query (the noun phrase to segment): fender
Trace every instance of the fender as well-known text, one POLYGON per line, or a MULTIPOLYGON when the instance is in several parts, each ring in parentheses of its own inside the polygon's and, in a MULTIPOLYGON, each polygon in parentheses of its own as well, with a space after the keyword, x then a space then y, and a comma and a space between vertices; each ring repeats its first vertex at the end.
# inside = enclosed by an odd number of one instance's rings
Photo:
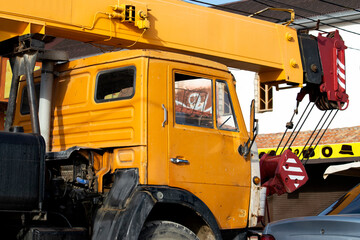
POLYGON ((159 186, 139 185, 138 169, 121 169, 114 171, 115 178, 113 186, 105 199, 102 207, 97 211, 94 224, 92 239, 96 240, 129 239, 137 240, 142 228, 142 227, 151 211, 156 203, 170 203, 179 204, 189 208, 198 214, 209 226, 217 239, 222 239, 220 231, 214 216, 206 205, 198 198, 190 192, 180 189, 163 186, 159 186))
POLYGON ((96 240, 129 239, 138 239, 142 226, 151 210, 155 204, 156 201, 149 193, 137 191, 138 183, 138 169, 123 169, 121 170, 116 170, 114 174, 115 176, 114 184, 104 202, 103 206, 97 211, 94 224, 92 239, 96 240))
POLYGON ((71 156, 73 153, 78 152, 82 150, 92 151, 101 154, 103 154, 104 151, 102 149, 96 148, 83 147, 79 146, 76 146, 69 148, 66 150, 58 152, 47 152, 46 155, 46 159, 47 161, 56 160, 68 160, 71 156))
POLYGON ((170 203, 179 204, 187 207, 191 209, 199 215, 208 225, 212 230, 214 234, 216 239, 220 240, 222 237, 216 220, 214 216, 208 207, 197 197, 191 193, 185 190, 181 189, 164 186, 142 186, 141 188, 149 192, 156 198, 159 203, 170 203))

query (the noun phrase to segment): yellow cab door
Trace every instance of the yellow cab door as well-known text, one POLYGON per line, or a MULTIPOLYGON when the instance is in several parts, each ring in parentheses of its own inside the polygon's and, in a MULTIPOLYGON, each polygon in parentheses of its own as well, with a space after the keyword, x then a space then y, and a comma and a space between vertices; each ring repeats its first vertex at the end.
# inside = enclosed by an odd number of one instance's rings
POLYGON ((240 108, 235 92, 235 88, 230 74, 224 71, 192 66, 190 71, 182 70, 187 68, 185 64, 175 63, 169 71, 169 95, 168 103, 169 109, 168 138, 169 184, 174 187, 182 188, 192 193, 202 200, 211 210, 218 222, 220 228, 225 229, 246 227, 248 214, 250 179, 250 162, 242 157, 237 150, 240 144, 247 140, 247 134, 240 108))

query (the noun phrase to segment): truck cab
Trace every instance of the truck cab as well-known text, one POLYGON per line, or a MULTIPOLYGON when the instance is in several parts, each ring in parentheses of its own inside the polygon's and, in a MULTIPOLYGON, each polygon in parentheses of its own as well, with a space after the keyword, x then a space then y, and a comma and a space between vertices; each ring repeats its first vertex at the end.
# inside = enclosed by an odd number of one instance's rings
POLYGON ((267 187, 272 189, 271 193, 293 192, 307 181, 305 170, 297 157, 286 153, 279 156, 264 155, 260 164, 254 141, 257 127, 252 103, 249 136, 246 129, 235 90, 235 81, 226 66, 257 72, 260 84, 271 86, 302 87, 297 104, 308 94, 311 101, 323 110, 344 109, 348 102, 344 80, 345 46, 338 33, 315 37, 299 33, 288 25, 294 21, 294 10, 276 9, 291 13, 291 20, 281 25, 174 0, 142 0, 113 2, 94 0, 45 1, 39 0, 30 5, 24 0, 9 4, 3 0, 0 29, 0 56, 9 58, 13 74, 4 129, 0 137, 0 230, 14 239, 49 239, 53 237, 79 239, 174 239, 179 234, 189 239, 246 239, 248 229, 256 225, 264 210, 267 187), (155 49, 120 51, 69 61, 68 52, 49 48, 56 38, 75 40, 103 48, 103 44, 114 49, 155 49), (35 61, 41 62, 43 69, 34 74, 35 61), (293 169, 301 169, 302 175, 296 175, 293 169), (329 64, 322 64, 325 58, 329 64), (156 232, 162 236, 154 237, 156 232))
MULTIPOLYGON (((239 154, 238 147, 249 139, 235 90, 235 80, 225 65, 211 61, 179 54, 152 50, 130 50, 110 53, 72 61, 54 66, 57 73, 53 86, 53 102, 51 110, 50 139, 46 162, 52 177, 45 181, 60 185, 56 188, 68 191, 65 186, 85 189, 87 193, 97 194, 105 199, 110 197, 117 182, 117 174, 122 171, 135 170, 133 191, 146 188, 154 199, 151 208, 140 221, 157 220, 169 220, 183 224, 199 236, 200 229, 207 228, 213 238, 219 238, 221 230, 232 229, 243 229, 248 226, 251 182, 251 169, 250 157, 245 157, 239 154), (198 224, 191 223, 194 216, 199 219, 198 224)), ((25 81, 20 81, 14 125, 23 127, 25 132, 31 132, 31 126, 25 81)), ((94 235, 99 234, 96 229, 101 229, 103 222, 95 220, 94 235)), ((40 73, 35 75, 35 89, 39 89, 40 73)), ((97 211, 97 219, 102 214, 106 214, 101 209, 97 211)))

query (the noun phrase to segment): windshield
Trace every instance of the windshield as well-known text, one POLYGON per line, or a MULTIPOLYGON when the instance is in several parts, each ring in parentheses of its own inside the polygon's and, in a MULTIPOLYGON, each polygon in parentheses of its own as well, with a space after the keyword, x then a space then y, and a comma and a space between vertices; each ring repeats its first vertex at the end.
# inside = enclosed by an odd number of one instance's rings
POLYGON ((331 205, 318 215, 326 215, 345 214, 359 214, 360 212, 360 184, 359 184, 331 205))

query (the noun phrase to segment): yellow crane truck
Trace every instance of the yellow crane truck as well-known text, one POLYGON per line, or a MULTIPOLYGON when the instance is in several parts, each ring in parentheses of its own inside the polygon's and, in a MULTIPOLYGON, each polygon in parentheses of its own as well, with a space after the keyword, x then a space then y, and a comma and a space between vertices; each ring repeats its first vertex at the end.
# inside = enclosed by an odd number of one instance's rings
POLYGON ((245 239, 250 228, 256 226, 263 212, 266 193, 278 193, 294 191, 307 181, 304 168, 295 155, 288 151, 277 157, 269 156, 271 168, 263 160, 260 168, 255 141, 257 127, 252 110, 250 132, 246 129, 235 89, 235 80, 227 67, 233 67, 257 72, 261 82, 272 86, 283 84, 300 88, 312 98, 321 99, 320 108, 342 108, 348 102, 344 84, 338 81, 339 61, 344 64, 344 44, 336 31, 332 36, 316 37, 301 33, 288 26, 290 22, 277 24, 191 4, 176 0, 98 0, 30 1, 20 0, 12 2, 0 0, 0 55, 9 58, 13 74, 4 132, 0 132, 0 226, 2 239, 245 239), (67 52, 46 49, 47 44, 56 38, 72 39, 104 48, 127 49, 69 61, 67 52), (328 66, 324 63, 323 53, 329 53, 328 66), (41 70, 33 72, 36 62, 41 62, 41 70), (324 77, 328 72, 331 76, 329 81, 324 77))

